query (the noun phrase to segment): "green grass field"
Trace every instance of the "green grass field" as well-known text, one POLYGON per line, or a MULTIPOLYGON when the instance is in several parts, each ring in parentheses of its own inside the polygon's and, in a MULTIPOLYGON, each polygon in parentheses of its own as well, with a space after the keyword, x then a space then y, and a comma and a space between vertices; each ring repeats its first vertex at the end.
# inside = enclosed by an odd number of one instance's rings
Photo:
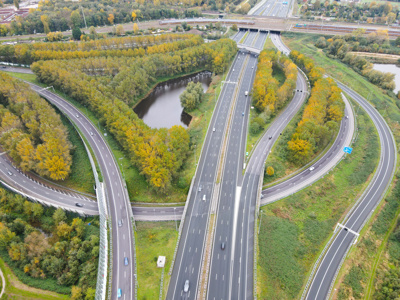
POLYGON ((336 224, 360 195, 370 179, 379 158, 379 145, 377 135, 371 121, 364 112, 360 110, 358 118, 359 136, 357 142, 353 145, 354 151, 351 155, 346 157, 332 172, 313 185, 292 196, 264 207, 261 213, 261 230, 259 236, 259 257, 258 262, 262 281, 258 282, 259 298, 264 299, 298 299, 315 260, 331 235, 336 224))
POLYGON ((158 299, 160 292, 160 286, 162 269, 158 268, 156 264, 158 256, 166 256, 166 262, 164 272, 163 295, 163 299, 165 298, 170 278, 168 274, 171 265, 178 236, 178 232, 176 230, 176 225, 179 229, 179 222, 137 222, 137 231, 135 232, 136 240, 138 279, 139 284, 138 293, 138 299, 142 300, 147 299, 158 299))

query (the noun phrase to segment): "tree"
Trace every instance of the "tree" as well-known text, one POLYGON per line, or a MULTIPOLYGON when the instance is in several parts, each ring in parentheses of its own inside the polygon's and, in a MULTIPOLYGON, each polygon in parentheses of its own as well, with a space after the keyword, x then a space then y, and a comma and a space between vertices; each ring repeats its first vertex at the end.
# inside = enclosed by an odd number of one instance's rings
POLYGON ((136 22, 135 24, 134 22, 133 26, 133 30, 135 34, 138 34, 139 30, 139 28, 136 22))
POLYGON ((82 293, 82 288, 81 288, 77 286, 72 286, 71 293, 71 300, 83 300, 84 298, 83 291, 82 293))
POLYGON ((13 0, 14 5, 17 9, 18 11, 19 9, 19 0, 13 0))
POLYGON ((132 17, 132 21, 136 21, 135 20, 137 16, 135 12, 133 11, 131 14, 132 17))
POLYGON ((272 166, 268 166, 267 169, 267 170, 266 172, 268 176, 273 176, 274 174, 274 170, 272 166))
POLYGON ((231 28, 233 31, 238 31, 238 29, 237 24, 233 24, 231 28))
POLYGON ((72 35, 75 41, 76 40, 80 40, 82 33, 79 27, 76 27, 72 29, 72 35))
POLYGON ((125 32, 123 27, 120 23, 120 25, 116 26, 116 35, 119 35, 120 36, 125 34, 125 32))
POLYGON ((52 217, 56 226, 58 226, 61 222, 65 222, 67 219, 67 215, 66 217, 65 211, 60 208, 59 208, 54 212, 52 217))
POLYGON ((107 19, 112 26, 114 23, 114 15, 113 14, 109 14, 107 19))
POLYGON ((95 298, 96 290, 92 288, 88 288, 86 292, 85 300, 94 300, 95 298))
POLYGON ((200 82, 196 83, 192 82, 189 82, 186 89, 180 96, 181 105, 185 110, 190 111, 194 109, 202 102, 204 93, 202 85, 200 82))
POLYGON ((74 28, 80 28, 82 20, 80 14, 78 10, 76 10, 72 12, 70 18, 71 24, 71 26, 74 30, 74 28))
POLYGON ((44 31, 46 34, 50 32, 49 23, 49 17, 46 15, 42 15, 40 18, 41 21, 43 25, 44 29, 44 31))

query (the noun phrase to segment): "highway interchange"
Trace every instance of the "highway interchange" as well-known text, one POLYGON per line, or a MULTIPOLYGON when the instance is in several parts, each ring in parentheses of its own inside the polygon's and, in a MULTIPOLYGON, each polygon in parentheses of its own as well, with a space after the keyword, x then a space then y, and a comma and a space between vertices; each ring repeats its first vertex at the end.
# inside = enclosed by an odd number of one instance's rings
MULTIPOLYGON (((274 142, 301 105, 305 98, 307 87, 306 79, 299 73, 295 95, 292 101, 273 123, 255 148, 249 161, 244 176, 242 175, 250 100, 243 92, 251 90, 257 61, 253 55, 238 53, 227 76, 208 131, 192 187, 167 299, 195 299, 198 294, 206 241, 211 212, 216 214, 216 221, 207 293, 207 299, 253 299, 253 244, 258 190, 264 162, 274 142), (183 293, 183 285, 187 279, 190 283, 189 293, 183 293), (215 184, 222 169, 220 184, 215 184), (226 249, 220 249, 223 241, 226 249), (221 160, 224 151, 226 156, 221 160)), ((116 298, 116 289, 122 287, 124 299, 133 299, 135 283, 132 226, 129 199, 117 164, 104 140, 93 124, 78 110, 58 96, 37 86, 31 85, 33 89, 53 103, 72 120, 89 142, 101 167, 108 199, 113 199, 110 204, 113 227, 113 254, 112 299, 116 298), (129 257, 129 267, 123 265, 123 257, 129 257), (123 226, 118 228, 117 221, 123 219, 123 226)), ((390 129, 379 114, 367 101, 339 82, 341 89, 362 106, 371 117, 378 131, 381 142, 381 158, 378 169, 366 192, 336 232, 313 275, 304 295, 305 299, 322 299, 328 296, 338 270, 349 248, 381 199, 393 176, 396 159, 396 149, 390 129)), ((97 204, 85 196, 54 189, 30 178, 17 170, 3 154, 0 158, 1 179, 23 193, 34 195, 39 199, 56 206, 60 202, 68 209, 87 214, 97 214, 97 204), (77 202, 85 204, 82 208, 76 207, 77 202)), ((332 146, 313 166, 313 171, 307 168, 289 179, 262 192, 261 204, 266 204, 287 196, 281 194, 282 189, 286 193, 299 181, 304 185, 293 188, 292 193, 317 180, 341 159, 336 154, 346 145, 350 145, 354 124, 351 108, 346 104, 345 115, 351 117, 343 119, 338 136, 332 146)), ((175 219, 183 212, 183 207, 156 208, 134 208, 138 214, 156 216, 162 209, 175 219)), ((266 33, 249 32, 243 44, 258 48, 262 48, 266 33)), ((290 50, 283 45, 278 35, 272 35, 273 42, 283 53, 288 54, 290 50)), ((238 43, 246 33, 240 31, 234 38, 238 43)))

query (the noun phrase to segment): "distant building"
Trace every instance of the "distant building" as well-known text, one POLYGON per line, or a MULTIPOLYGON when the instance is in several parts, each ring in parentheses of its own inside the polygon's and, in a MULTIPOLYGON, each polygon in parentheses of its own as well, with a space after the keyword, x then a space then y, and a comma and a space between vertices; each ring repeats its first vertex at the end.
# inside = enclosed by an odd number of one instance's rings
POLYGON ((16 9, 9 8, 5 9, 0 9, 0 24, 9 24, 18 16, 22 17, 26 17, 29 13, 29 8, 22 8, 18 10, 16 9))

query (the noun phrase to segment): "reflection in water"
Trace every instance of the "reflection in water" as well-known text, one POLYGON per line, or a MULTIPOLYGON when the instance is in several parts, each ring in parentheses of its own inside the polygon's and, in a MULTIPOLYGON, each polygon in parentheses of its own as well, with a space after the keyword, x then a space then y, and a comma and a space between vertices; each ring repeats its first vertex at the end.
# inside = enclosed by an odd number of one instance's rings
POLYGON ((174 79, 160 84, 153 90, 149 96, 141 101, 134 109, 135 113, 149 126, 153 128, 159 128, 164 127, 169 128, 175 125, 181 125, 186 127, 190 124, 191 116, 183 111, 183 109, 180 103, 179 95, 183 92, 190 81, 201 82, 204 90, 206 91, 211 82, 211 72, 202 72, 197 74, 174 79))
POLYGON ((394 78, 395 84, 395 89, 393 90, 397 95, 397 93, 400 89, 400 68, 394 64, 374 64, 373 69, 376 70, 384 72, 387 72, 395 74, 395 80, 394 78))

